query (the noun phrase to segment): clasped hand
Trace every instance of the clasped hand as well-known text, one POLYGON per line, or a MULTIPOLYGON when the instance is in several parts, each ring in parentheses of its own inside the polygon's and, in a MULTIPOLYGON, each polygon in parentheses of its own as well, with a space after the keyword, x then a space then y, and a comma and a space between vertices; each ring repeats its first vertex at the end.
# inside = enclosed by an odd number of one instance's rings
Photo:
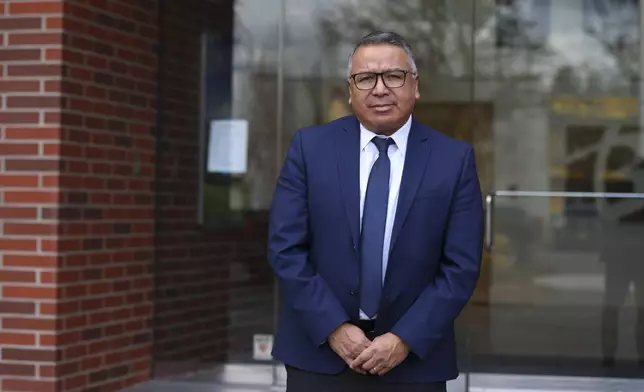
POLYGON ((368 339, 360 328, 350 324, 343 324, 332 333, 329 339, 329 345, 353 370, 362 374, 371 374, 384 375, 403 361, 409 355, 409 350, 406 344, 398 337, 392 333, 388 333, 378 337, 372 341, 368 339))

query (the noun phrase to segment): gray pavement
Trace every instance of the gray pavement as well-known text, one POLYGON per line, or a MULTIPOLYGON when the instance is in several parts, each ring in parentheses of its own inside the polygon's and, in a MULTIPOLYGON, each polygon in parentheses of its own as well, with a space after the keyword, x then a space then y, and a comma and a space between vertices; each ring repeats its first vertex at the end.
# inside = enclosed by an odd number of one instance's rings
MULTIPOLYGON (((474 373, 468 376, 462 374, 458 379, 448 383, 448 392, 619 392, 644 392, 644 379, 623 379, 591 377, 561 377, 491 374, 474 373)), ((274 367, 270 365, 234 365, 230 364, 196 375, 191 378, 181 379, 171 381, 165 380, 151 381, 122 392, 273 392, 285 392, 283 367, 278 365, 277 380, 273 382, 274 367)))

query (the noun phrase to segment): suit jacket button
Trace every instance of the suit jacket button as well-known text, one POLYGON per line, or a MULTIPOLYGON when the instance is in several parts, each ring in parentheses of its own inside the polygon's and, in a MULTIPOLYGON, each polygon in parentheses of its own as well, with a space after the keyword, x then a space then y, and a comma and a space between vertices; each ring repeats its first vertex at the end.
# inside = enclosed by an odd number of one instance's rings
POLYGON ((351 292, 350 290, 350 295, 352 296, 356 296, 357 294, 357 292, 353 290, 351 292))

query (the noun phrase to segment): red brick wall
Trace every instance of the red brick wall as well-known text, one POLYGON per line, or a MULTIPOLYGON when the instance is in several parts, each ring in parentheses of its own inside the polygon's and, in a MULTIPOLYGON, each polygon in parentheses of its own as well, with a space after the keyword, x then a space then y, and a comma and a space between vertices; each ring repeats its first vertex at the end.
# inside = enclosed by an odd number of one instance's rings
POLYGON ((56 347, 62 323, 54 318, 58 304, 57 266, 60 262, 57 236, 59 229, 53 213, 61 196, 58 186, 59 153, 58 142, 62 133, 57 109, 60 103, 59 83, 55 79, 61 75, 61 57, 63 1, 51 1, 46 3, 12 2, 2 1, 0 6, 0 93, 2 104, 0 109, 0 269, 0 390, 8 392, 19 391, 54 391, 56 386, 57 360, 61 354, 56 347))
POLYGON ((215 364, 227 359, 249 359, 252 334, 271 332, 272 278, 264 256, 265 223, 248 223, 249 231, 242 228, 212 230, 197 226, 199 155, 199 36, 205 28, 231 34, 232 1, 178 0, 85 0, 45 1, 7 0, 0 2, 0 208, 0 389, 4 392, 33 391, 116 391, 149 378, 154 360, 163 375, 165 364, 181 364, 183 370, 215 364), (159 16, 159 3, 168 8, 159 16), (159 44, 165 56, 157 58, 159 44))
POLYGON ((64 79, 60 88, 64 97, 61 120, 64 129, 61 145, 61 207, 56 213, 61 220, 59 316, 63 321, 62 330, 61 364, 66 371, 61 376, 62 390, 113 391, 146 379, 150 372, 152 340, 151 329, 153 281, 152 270, 154 235, 154 206, 156 95, 157 63, 157 7, 155 1, 137 0, 71 0, 66 2, 65 26, 64 79))
POLYGON ((1 241, 0 293, 1 345, 0 377, 3 391, 115 391, 148 378, 151 363, 152 269, 154 229, 154 204, 153 191, 155 149, 157 9, 154 1, 71 0, 67 1, 4 1, 0 6, 4 17, 0 20, 1 68, 0 91, 2 95, 0 161, 0 192, 3 204, 0 210, 1 241))

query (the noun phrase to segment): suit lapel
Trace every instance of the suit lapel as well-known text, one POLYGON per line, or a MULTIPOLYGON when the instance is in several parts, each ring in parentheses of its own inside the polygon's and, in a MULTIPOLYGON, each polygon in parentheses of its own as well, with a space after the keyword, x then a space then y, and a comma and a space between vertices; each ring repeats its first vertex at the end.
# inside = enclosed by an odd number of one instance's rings
POLYGON ((398 204, 391 236, 390 253, 394 248, 396 241, 413 202, 419 186, 424 174, 431 148, 427 142, 428 134, 422 126, 413 119, 412 125, 409 136, 402 178, 400 187, 398 204))
POLYGON ((345 118, 342 131, 338 132, 336 137, 337 167, 345 209, 352 235, 353 245, 357 248, 359 244, 360 226, 360 187, 359 183, 360 173, 359 161, 360 155, 360 133, 358 119, 353 116, 345 118))

